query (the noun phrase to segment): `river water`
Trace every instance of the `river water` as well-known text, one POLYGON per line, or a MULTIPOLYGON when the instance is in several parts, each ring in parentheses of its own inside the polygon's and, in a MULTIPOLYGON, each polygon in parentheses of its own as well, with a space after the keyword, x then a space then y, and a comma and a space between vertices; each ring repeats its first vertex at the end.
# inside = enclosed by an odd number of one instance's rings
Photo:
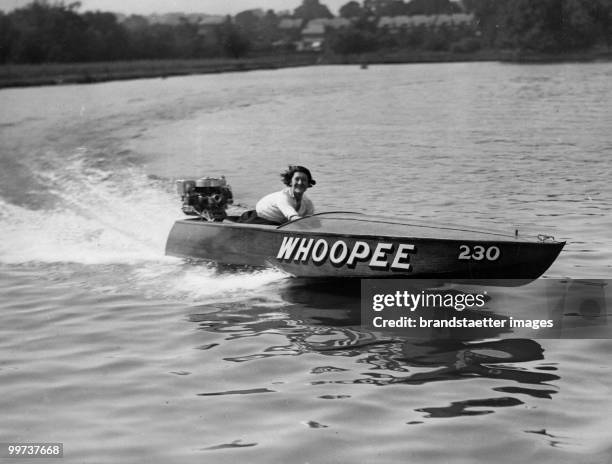
MULTIPOLYGON (((257 463, 326 462, 609 462, 612 449, 608 411, 612 410, 612 369, 610 340, 517 338, 436 343, 368 330, 359 325, 359 298, 322 288, 304 288, 275 270, 223 272, 212 265, 163 257, 166 234, 180 214, 174 179, 225 174, 233 188, 239 209, 252 206, 260 196, 281 187, 277 174, 288 164, 306 164, 318 182, 309 194, 318 210, 349 210, 553 235, 569 243, 545 276, 584 280, 611 277, 612 63, 533 65, 454 63, 356 67, 319 67, 37 88, 0 90, 0 276, 2 323, 0 327, 0 442, 63 442, 67 462, 252 462, 257 463)), ((518 312, 530 305, 519 289, 518 312)))

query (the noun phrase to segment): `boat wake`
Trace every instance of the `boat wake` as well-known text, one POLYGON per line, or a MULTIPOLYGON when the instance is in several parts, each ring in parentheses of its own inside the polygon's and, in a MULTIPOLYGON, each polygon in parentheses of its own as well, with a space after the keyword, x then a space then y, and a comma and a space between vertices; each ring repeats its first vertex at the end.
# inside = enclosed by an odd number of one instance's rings
POLYGON ((54 281, 80 285, 91 290, 116 293, 138 293, 150 298, 175 299, 192 302, 215 298, 231 298, 246 291, 252 292, 270 283, 283 280, 284 276, 277 271, 221 273, 215 266, 199 263, 186 263, 181 260, 163 256, 167 234, 177 217, 173 182, 168 179, 152 178, 136 165, 111 169, 91 157, 83 148, 64 159, 58 154, 49 154, 37 169, 30 168, 30 175, 36 192, 26 191, 20 198, 14 190, 0 199, 0 262, 3 266, 44 270, 45 277, 54 281))
MULTIPOLYGON (((115 263, 131 263, 156 259, 163 255, 163 245, 165 236, 174 218, 171 214, 172 199, 170 193, 164 190, 161 181, 150 179, 137 167, 129 167, 119 170, 106 170, 96 167, 82 150, 75 153, 62 163, 57 155, 50 155, 39 169, 31 169, 31 178, 36 188, 36 196, 25 190, 28 199, 21 201, 8 201, 4 198, 0 198, 2 237, 0 245, 0 260, 6 263, 44 262, 68 262, 86 264, 115 263)), ((15 192, 9 198, 16 198, 15 192)))

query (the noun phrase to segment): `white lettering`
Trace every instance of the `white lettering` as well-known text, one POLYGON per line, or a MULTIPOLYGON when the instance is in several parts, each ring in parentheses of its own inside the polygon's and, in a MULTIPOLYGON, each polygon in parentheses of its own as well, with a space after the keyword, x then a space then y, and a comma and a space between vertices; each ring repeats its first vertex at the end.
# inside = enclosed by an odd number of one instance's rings
POLYGON ((280 247, 277 255, 277 259, 284 259, 289 260, 299 240, 299 237, 283 237, 283 241, 280 247))
POLYGON ((382 303, 384 296, 384 294, 375 294, 373 298, 373 310, 376 311, 380 311, 384 309, 384 305, 382 303))
POLYGON ((349 266, 353 266, 356 260, 364 260, 368 258, 370 253, 370 248, 368 243, 361 241, 357 241, 354 245, 350 255, 346 264, 349 266))
POLYGON ((391 267, 392 270, 409 270, 411 266, 408 262, 399 262, 402 260, 408 261, 409 257, 408 254, 410 251, 414 251, 414 245, 404 244, 400 244, 397 251, 391 267))
POLYGON ((409 244, 396 244, 385 242, 377 243, 373 253, 372 249, 373 245, 365 241, 355 241, 350 250, 345 240, 337 240, 331 244, 323 238, 291 237, 284 236, 278 251, 277 259, 305 263, 310 259, 316 264, 321 264, 329 260, 333 265, 338 266, 346 265, 353 268, 361 261, 369 261, 368 265, 372 268, 395 271, 407 271, 413 269, 410 260, 410 254, 415 252, 415 245, 409 244), (397 250, 393 253, 396 246, 397 250))
POLYGON ((294 256, 294 261, 299 261, 306 262, 308 258, 308 254, 313 243, 314 239, 310 239, 302 238, 301 242, 294 256))
POLYGON ((389 265, 386 259, 386 254, 393 250, 393 244, 389 243, 378 243, 371 260, 370 259, 369 267, 380 267, 385 268, 389 265))
POLYGON ((317 263, 321 263, 326 259, 329 248, 327 241, 323 239, 319 239, 315 244, 312 250, 312 258, 313 262, 317 263))
POLYGON ((331 248, 330 255, 330 261, 334 264, 338 264, 336 265, 342 264, 346 257, 348 253, 348 248, 345 242, 341 240, 334 242, 331 248), (339 255, 337 254, 337 250, 341 247, 341 251, 339 255))

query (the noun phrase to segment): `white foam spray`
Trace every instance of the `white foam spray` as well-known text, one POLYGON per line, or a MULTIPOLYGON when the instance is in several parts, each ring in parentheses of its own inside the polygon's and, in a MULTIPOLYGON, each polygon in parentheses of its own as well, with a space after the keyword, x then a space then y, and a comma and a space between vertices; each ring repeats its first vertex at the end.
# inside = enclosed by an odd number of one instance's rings
POLYGON ((152 298, 176 298, 197 301, 203 299, 234 298, 253 293, 271 283, 283 280, 283 275, 275 271, 221 273, 212 265, 197 264, 189 265, 178 259, 164 256, 165 241, 173 222, 181 216, 172 180, 151 179, 138 167, 126 167, 114 172, 94 166, 84 149, 76 152, 59 167, 59 156, 50 157, 44 168, 34 173, 38 182, 49 189, 45 192, 55 199, 53 208, 44 210, 11 204, 0 197, 0 262, 8 265, 59 266, 63 268, 62 276, 72 274, 65 269, 71 267, 81 273, 86 265, 87 282, 93 289, 104 287, 105 291, 128 292, 136 291, 152 298))

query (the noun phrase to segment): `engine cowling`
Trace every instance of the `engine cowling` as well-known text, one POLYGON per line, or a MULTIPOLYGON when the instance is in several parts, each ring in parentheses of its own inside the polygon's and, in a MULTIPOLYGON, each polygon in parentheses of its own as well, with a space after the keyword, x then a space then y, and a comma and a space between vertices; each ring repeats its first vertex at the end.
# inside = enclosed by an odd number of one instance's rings
POLYGON ((228 184, 224 176, 218 178, 210 177, 205 177, 195 180, 177 180, 177 189, 182 201, 182 210, 185 214, 199 216, 208 221, 221 221, 227 217, 227 206, 233 203, 233 196, 231 188, 228 184))

